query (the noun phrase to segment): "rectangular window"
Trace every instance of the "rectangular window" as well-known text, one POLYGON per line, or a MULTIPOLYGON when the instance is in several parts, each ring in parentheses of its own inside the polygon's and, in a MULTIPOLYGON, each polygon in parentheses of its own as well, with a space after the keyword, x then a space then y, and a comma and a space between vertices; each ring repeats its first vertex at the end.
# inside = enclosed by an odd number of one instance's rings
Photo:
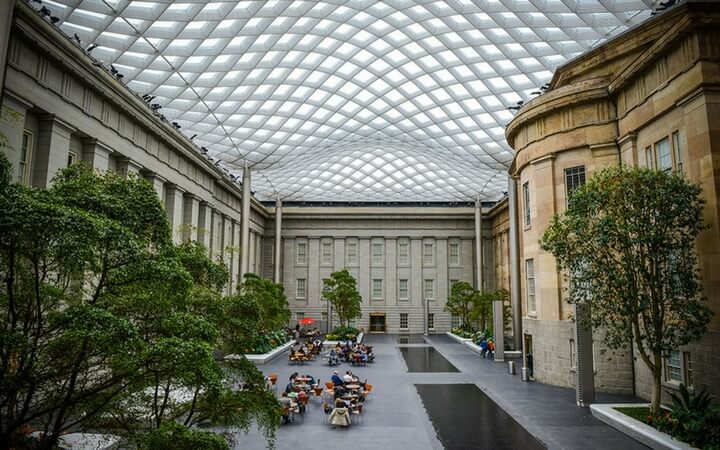
POLYGON ((409 263, 409 244, 407 243, 399 243, 398 246, 398 264, 401 265, 408 265, 409 263))
POLYGON ((673 166, 672 163, 672 158, 670 146, 669 139, 666 137, 655 143, 655 152, 658 166, 658 170, 663 171, 671 170, 673 166))
POLYGON ((353 265, 357 264, 358 260, 357 255, 357 242, 348 242, 346 245, 346 261, 348 265, 353 265))
POLYGON ((408 314, 406 313, 400 313, 400 329, 407 329, 408 327, 408 314))
POLYGON ((372 264, 377 265, 381 265, 383 262, 383 244, 378 242, 379 243, 372 243, 372 264))
POLYGON ((528 315, 536 315, 535 283, 534 268, 534 259, 527 259, 526 262, 526 285, 527 305, 527 309, 528 315))
POLYGON ((434 245, 431 243, 426 243, 423 247, 423 264, 426 265, 432 265, 434 261, 434 245))
POLYGON ((372 282, 372 298, 375 299, 382 299, 383 297, 383 280, 381 279, 373 279, 372 282))
POLYGON ((322 245, 322 264, 332 264, 332 243, 328 242, 323 242, 322 245))
POLYGON ((572 192, 576 189, 580 187, 585 184, 586 180, 585 166, 580 166, 578 167, 569 168, 564 171, 565 175, 566 197, 566 204, 571 196, 572 192))
POLYGON ((71 151, 68 154, 67 166, 69 166, 77 162, 78 157, 76 153, 71 151))
POLYGON ((297 279, 296 282, 296 298, 302 299, 306 298, 306 279, 297 279))
POLYGON ((682 378, 683 370, 681 358, 681 352, 676 350, 669 352, 665 360, 665 381, 672 382, 680 383, 683 381, 682 378))
POLYGON ((296 248, 297 264, 307 264, 307 244, 303 242, 298 242, 296 248))
POLYGON ((531 227, 530 203, 530 199, 529 182, 523 183, 523 201, 524 223, 525 227, 531 227))
POLYGON ((296 319, 297 321, 301 320, 305 318, 305 313, 303 312, 296 312, 296 319))
POLYGON ((459 265, 460 263, 460 248, 459 244, 455 243, 451 243, 450 245, 449 243, 449 264, 452 265, 459 265))
POLYGON ((33 151, 34 139, 34 135, 26 129, 23 133, 22 140, 18 173, 18 182, 22 184, 29 185, 30 181, 30 174, 33 151))
POLYGON ((434 321, 434 313, 428 313, 427 321, 429 330, 434 330, 435 326, 434 321))
POLYGON ((655 162, 655 158, 652 149, 652 147, 646 147, 645 151, 646 163, 647 168, 653 169, 656 167, 655 162))
POLYGON ((399 284, 398 282, 399 290, 399 299, 403 300, 407 300, 408 298, 408 280, 406 279, 399 279, 399 284))
POLYGON ((577 357, 575 340, 573 339, 569 339, 570 345, 570 366, 573 370, 574 369, 576 368, 576 363, 577 357))
POLYGON ((683 166, 681 150, 679 132, 676 131, 672 133, 673 148, 675 163, 675 167, 678 172, 683 173, 683 166))
POLYGON ((432 279, 425 279, 424 282, 424 290, 425 298, 428 299, 434 299, 434 280, 432 279))

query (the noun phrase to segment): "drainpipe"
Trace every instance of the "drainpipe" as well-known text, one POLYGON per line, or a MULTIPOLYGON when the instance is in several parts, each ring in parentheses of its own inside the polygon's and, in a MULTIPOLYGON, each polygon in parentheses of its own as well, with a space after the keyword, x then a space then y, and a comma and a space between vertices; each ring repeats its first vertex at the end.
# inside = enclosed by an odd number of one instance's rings
MULTIPOLYGON (((520 289, 520 264, 519 241, 518 219, 517 196, 517 182, 512 176, 508 176, 508 183, 509 226, 509 245, 510 255, 511 301, 513 316, 513 337, 515 350, 521 349, 523 345, 522 334, 522 313, 520 289)), ((523 353, 523 366, 525 366, 525 359, 523 353)))

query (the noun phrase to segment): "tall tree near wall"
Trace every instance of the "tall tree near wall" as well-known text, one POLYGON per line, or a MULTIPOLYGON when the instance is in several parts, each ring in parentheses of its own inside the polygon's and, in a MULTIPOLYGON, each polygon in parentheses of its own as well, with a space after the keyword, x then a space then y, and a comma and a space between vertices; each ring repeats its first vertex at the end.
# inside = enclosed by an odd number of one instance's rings
POLYGON ((330 302, 338 316, 341 328, 347 326, 350 320, 361 317, 361 306, 362 298, 357 289, 357 282, 347 269, 343 269, 332 273, 329 279, 325 280, 322 294, 324 299, 330 302))
POLYGON ((468 282, 462 281, 458 281, 451 286, 451 293, 445 305, 445 311, 458 316, 461 322, 461 327, 467 331, 471 330, 471 322, 475 317, 473 315, 478 298, 478 292, 468 282))
POLYGON ((573 303, 588 302, 592 310, 586 326, 599 327, 606 331, 605 344, 611 348, 622 348, 633 342, 641 359, 651 372, 653 380, 652 409, 655 414, 660 409, 663 360, 669 352, 700 338, 706 329, 711 313, 701 292, 696 251, 696 238, 703 229, 703 201, 700 187, 676 174, 639 168, 616 167, 602 170, 593 176, 586 185, 574 191, 565 212, 554 217, 540 241, 542 249, 553 253, 559 267, 569 278, 569 301, 573 303))

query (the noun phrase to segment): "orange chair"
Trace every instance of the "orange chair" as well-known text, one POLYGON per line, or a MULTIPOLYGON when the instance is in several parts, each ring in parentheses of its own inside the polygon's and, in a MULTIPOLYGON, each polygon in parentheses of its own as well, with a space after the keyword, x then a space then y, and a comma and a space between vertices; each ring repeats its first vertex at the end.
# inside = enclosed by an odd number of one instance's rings
POLYGON ((273 390, 277 391, 277 385, 276 383, 278 378, 278 374, 276 373, 270 373, 268 377, 269 381, 270 380, 272 387, 273 390))
POLYGON ((333 396, 334 394, 334 383, 332 382, 326 382, 325 385, 327 389, 323 392, 326 394, 330 396, 333 396))
POLYGON ((371 384, 367 383, 366 382, 365 387, 363 393, 363 394, 365 401, 367 401, 370 394, 371 394, 373 386, 371 384))

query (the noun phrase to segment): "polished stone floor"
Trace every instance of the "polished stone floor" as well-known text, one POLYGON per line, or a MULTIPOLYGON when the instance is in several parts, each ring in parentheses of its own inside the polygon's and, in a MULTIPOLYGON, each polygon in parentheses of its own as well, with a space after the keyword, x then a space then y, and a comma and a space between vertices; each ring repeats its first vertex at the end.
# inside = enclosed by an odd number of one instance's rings
MULTIPOLYGON (((573 390, 520 381, 519 375, 508 375, 505 364, 486 360, 443 335, 434 335, 426 338, 412 337, 406 341, 390 335, 369 335, 365 342, 374 346, 376 362, 365 367, 354 367, 346 363, 334 368, 323 365, 319 361, 299 366, 292 365, 282 356, 259 368, 266 373, 275 372, 279 374, 279 391, 284 387, 292 372, 307 373, 324 382, 328 381, 335 369, 343 373, 348 369, 373 385, 373 393, 364 410, 363 421, 345 429, 324 425, 321 404, 311 404, 303 418, 278 430, 276 445, 278 449, 339 449, 348 450, 381 449, 520 449, 542 447, 572 449, 639 449, 645 447, 593 418, 588 409, 575 406, 573 390), (457 372, 440 372, 422 371, 423 367, 445 370, 456 368, 457 372)), ((235 434, 235 449, 262 449, 266 445, 259 431, 252 431, 248 435, 235 434)), ((600 395, 599 402, 629 401, 628 398, 600 395)))

